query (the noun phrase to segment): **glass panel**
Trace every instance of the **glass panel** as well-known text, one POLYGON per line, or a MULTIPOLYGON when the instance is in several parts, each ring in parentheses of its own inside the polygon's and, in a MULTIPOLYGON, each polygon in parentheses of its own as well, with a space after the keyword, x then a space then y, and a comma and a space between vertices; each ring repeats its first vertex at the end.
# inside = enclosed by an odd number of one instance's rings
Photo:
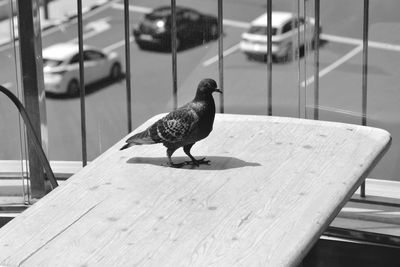
MULTIPOLYGON (((128 133, 127 118, 127 85, 123 76, 127 68, 125 55, 124 2, 114 2, 110 4, 105 4, 91 12, 83 13, 83 35, 84 49, 100 49, 107 57, 97 60, 85 61, 84 79, 86 86, 85 110, 86 120, 87 152, 88 160, 91 161, 128 133)), ((153 6, 145 1, 139 1, 129 4, 128 39, 131 37, 130 49, 131 77, 129 82, 132 89, 132 122, 134 128, 156 114, 172 110, 172 101, 171 54, 163 50, 169 45, 161 36, 169 33, 168 18, 160 21, 159 16, 144 16, 154 8, 166 5, 170 2, 153 6)), ((43 41, 45 49, 57 43, 63 44, 64 68, 60 64, 54 68, 53 80, 62 88, 61 94, 47 93, 47 102, 50 150, 49 156, 53 160, 59 160, 78 161, 82 160, 81 109, 79 94, 77 90, 79 77, 78 64, 79 56, 73 57, 77 50, 78 36, 77 21, 73 19, 59 26, 43 32, 43 41), (72 90, 72 94, 64 94, 68 87, 72 90), (72 61, 77 63, 68 65, 72 61), (67 142, 68 146, 64 148, 67 142)), ((49 21, 60 19, 61 15, 51 7, 57 3, 49 2, 49 21)), ((77 9, 75 1, 65 8, 74 15, 77 9)), ((95 4, 95 1, 82 1, 84 11, 95 4)))
POLYGON ((171 30, 170 6, 171 2, 166 0, 154 1, 139 0, 139 1, 130 2, 131 18, 131 30, 134 40, 131 44, 131 59, 132 87, 133 129, 153 116, 157 114, 171 111, 174 105, 173 92, 172 67, 171 44, 170 34, 171 30), (145 14, 152 14, 153 10, 157 10, 164 7, 165 11, 159 19, 154 20, 146 18, 145 14))
MULTIPOLYGON (((321 25, 318 78, 314 77, 316 65, 313 43, 315 36, 315 0, 273 1, 272 8, 271 41, 268 37, 267 10, 268 0, 238 1, 200 1, 176 0, 177 61, 175 67, 171 50, 171 1, 167 0, 151 1, 140 0, 129 3, 129 56, 131 78, 128 82, 132 90, 132 129, 156 114, 166 112, 191 100, 198 83, 202 78, 209 77, 224 85, 223 110, 219 96, 215 96, 217 110, 240 114, 269 114, 268 102, 272 102, 272 115, 315 119, 315 108, 318 108, 319 119, 361 124, 363 117, 362 103, 363 99, 363 19, 364 1, 324 1, 321 6, 321 25), (222 4, 223 38, 218 42, 218 4, 222 4), (267 61, 268 44, 271 44, 272 66, 267 61), (218 59, 220 47, 223 53, 223 66, 218 59), (175 82, 178 90, 176 104, 174 94, 175 82), (267 91, 272 80, 272 95, 267 91), (178 70, 174 81, 174 67, 178 70)), ((85 61, 87 155, 91 161, 128 133, 127 98, 126 83, 121 74, 127 70, 126 58, 123 2, 109 2, 87 12, 96 1, 85 0, 83 4, 83 35, 85 50, 96 51, 105 55, 85 61)), ((51 1, 43 12, 41 20, 46 94, 46 104, 49 140, 49 156, 50 160, 80 162, 82 158, 81 109, 79 94, 79 68, 77 52, 77 40, 76 1, 51 1)), ((367 125, 381 127, 390 131, 393 136, 392 148, 371 174, 373 178, 398 180, 400 170, 397 166, 399 125, 398 116, 398 65, 396 59, 399 51, 397 1, 384 0, 384 5, 372 3, 370 7, 367 88, 367 125)), ((25 155, 24 131, 17 112, 5 96, 0 96, 0 120, 1 126, 0 161, 16 161, 20 179, 25 155)), ((9 41, 16 32, 12 19, 1 20, 1 31, 7 41, 0 46, 2 68, 0 82, 21 98, 18 44, 9 41)), ((0 10, 10 16, 12 9, 11 0, 0 10)))
POLYGON ((225 86, 226 90, 225 99, 225 109, 227 113, 260 114, 264 115, 269 114, 268 101, 272 101, 272 115, 289 116, 298 117, 298 90, 297 86, 298 74, 298 66, 294 51, 295 37, 296 31, 288 32, 283 32, 283 26, 290 22, 294 8, 293 2, 273 1, 272 8, 271 42, 272 60, 272 74, 267 61, 268 55, 268 43, 267 30, 268 24, 267 1, 254 1, 249 5, 243 1, 238 3, 228 2, 224 3, 224 29, 226 34, 224 38, 224 52, 226 56, 224 61, 225 71, 225 86), (270 77, 272 82, 272 92, 270 97, 268 90, 270 77), (263 29, 262 33, 255 32, 251 29, 263 29))
MULTIPOLYGON (((215 80, 220 87, 221 85, 219 80, 218 65, 218 1, 191 1, 177 0, 177 8, 182 10, 182 18, 177 17, 178 33, 179 42, 181 46, 178 50, 178 106, 185 104, 193 99, 199 83, 203 78, 210 78, 215 80), (203 63, 212 58, 212 64, 207 67, 203 63)), ((213 94, 218 111, 220 106, 218 106, 219 98, 218 94, 213 94)))
MULTIPOLYGON (((400 66, 400 34, 400 18, 396 14, 395 10, 400 9, 400 2, 396 1, 384 0, 378 4, 373 1, 369 1, 369 47, 368 49, 367 112, 366 116, 367 124, 373 126, 388 130, 392 136, 392 142, 391 147, 383 159, 372 172, 369 176, 377 179, 400 180, 400 168, 398 161, 400 154, 400 104, 399 106, 400 92, 399 88, 400 78, 399 74, 400 66)), ((361 53, 354 58, 360 59, 362 57, 361 53)))
MULTIPOLYGON (((20 117, 17 109, 8 97, 4 94, 0 92, 0 195, 0 206, 5 205, 24 204, 28 199, 27 191, 26 171, 27 167, 26 160, 25 133, 23 123, 20 117)), ((1 67, 0 84, 10 91, 22 101, 22 92, 20 87, 19 62, 19 56, 18 43, 14 38, 18 36, 17 23, 17 18, 12 15, 16 13, 16 6, 12 4, 12 1, 0 1, 0 57, 1 67)))
POLYGON ((78 46, 78 41, 77 20, 72 18, 76 17, 77 11, 76 1, 69 1, 68 6, 62 1, 49 1, 47 5, 47 13, 43 11, 41 15, 42 35, 42 42, 44 62, 44 81, 46 93, 46 104, 48 132, 49 137, 48 158, 52 161, 82 161, 81 143, 81 139, 79 87, 79 57, 77 56, 78 46), (59 62, 61 63, 47 66, 47 59, 59 62), (67 19, 71 17, 68 23, 57 23, 69 20, 67 19), (58 27, 52 27, 55 23, 58 27), (44 27, 44 25, 49 25, 49 27, 44 27))
MULTIPOLYGON (((123 77, 126 68, 125 63, 123 4, 103 5, 97 6, 97 1, 82 1, 83 18, 82 25, 84 52, 84 79, 86 96, 84 101, 85 111, 86 148, 87 160, 91 161, 102 153, 118 140, 127 134, 126 87, 123 77)), ((44 54, 48 52, 58 58, 62 63, 51 68, 45 68, 45 75, 52 73, 52 79, 47 79, 47 110, 49 134, 49 156, 51 160, 71 162, 74 167, 83 159, 81 113, 81 103, 79 87, 79 57, 77 9, 77 1, 55 1, 48 4, 48 19, 42 18, 43 24, 49 24, 58 21, 65 21, 57 27, 53 27, 42 32, 44 54)))
MULTIPOLYGON (((398 2, 388 0, 377 4, 367 1, 340 1, 347 6, 343 10, 338 2, 321 2, 321 24, 322 28, 319 59, 319 119, 345 122, 349 123, 362 124, 363 118, 362 101, 363 103, 363 35, 364 27, 368 26, 369 43, 367 57, 368 61, 366 91, 366 124, 388 130, 392 135, 393 141, 390 149, 369 176, 376 179, 399 180, 400 170, 396 163, 399 156, 399 144, 396 140, 399 134, 398 103, 399 93, 396 89, 399 82, 397 58, 400 43, 398 38, 399 32, 399 19, 395 12, 398 2), (364 4, 369 2, 369 20, 368 25, 364 25, 364 4)), ((308 52, 307 63, 300 65, 300 88, 305 88, 307 115, 312 118, 314 103, 313 95, 314 91, 313 54, 308 52)), ((306 12, 310 15, 314 13, 314 1, 307 1, 306 12)))

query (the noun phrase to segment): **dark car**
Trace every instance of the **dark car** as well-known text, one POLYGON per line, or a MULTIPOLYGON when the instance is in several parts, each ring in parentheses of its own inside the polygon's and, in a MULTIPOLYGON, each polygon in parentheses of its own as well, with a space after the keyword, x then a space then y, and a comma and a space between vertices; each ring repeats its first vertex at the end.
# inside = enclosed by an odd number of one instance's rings
MULTIPOLYGON (((176 9, 176 15, 177 37, 176 41, 177 51, 190 44, 201 44, 209 41, 218 38, 218 22, 216 17, 209 15, 203 14, 195 10, 189 8, 177 6, 176 9)), ((139 23, 135 28, 133 32, 136 42, 141 49, 156 47, 166 50, 171 50, 171 27, 172 23, 171 16, 171 8, 167 6, 154 9, 151 13, 146 14, 142 22, 139 23)))

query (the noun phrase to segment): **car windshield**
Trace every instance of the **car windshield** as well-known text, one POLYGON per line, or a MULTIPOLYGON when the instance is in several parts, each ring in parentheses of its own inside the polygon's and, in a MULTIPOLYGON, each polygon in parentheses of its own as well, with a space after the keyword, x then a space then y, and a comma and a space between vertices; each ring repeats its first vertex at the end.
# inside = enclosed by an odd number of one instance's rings
MULTIPOLYGON (((251 26, 248 32, 249 33, 255 34, 266 35, 268 34, 268 27, 266 26, 251 26)), ((276 35, 277 29, 274 27, 272 27, 272 35, 276 35)))
POLYGON ((49 59, 43 58, 43 63, 44 67, 49 66, 47 67, 52 67, 60 65, 63 62, 60 60, 49 59))

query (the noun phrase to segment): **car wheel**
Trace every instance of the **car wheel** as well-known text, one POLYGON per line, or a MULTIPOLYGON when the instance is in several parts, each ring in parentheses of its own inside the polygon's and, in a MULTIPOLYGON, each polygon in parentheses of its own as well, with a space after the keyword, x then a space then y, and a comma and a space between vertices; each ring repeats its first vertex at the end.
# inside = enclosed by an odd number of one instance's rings
POLYGON ((116 80, 122 76, 122 71, 121 64, 118 62, 117 62, 113 64, 110 70, 110 74, 109 76, 111 80, 116 80))
POLYGON ((73 96, 78 94, 80 87, 79 83, 77 79, 74 79, 70 80, 67 86, 67 94, 71 95, 73 96))
POLYGON ((252 54, 248 53, 245 53, 245 55, 248 61, 249 60, 253 60, 253 58, 252 54))
POLYGON ((136 42, 138 47, 140 48, 138 49, 144 50, 146 48, 144 44, 140 42, 136 42))

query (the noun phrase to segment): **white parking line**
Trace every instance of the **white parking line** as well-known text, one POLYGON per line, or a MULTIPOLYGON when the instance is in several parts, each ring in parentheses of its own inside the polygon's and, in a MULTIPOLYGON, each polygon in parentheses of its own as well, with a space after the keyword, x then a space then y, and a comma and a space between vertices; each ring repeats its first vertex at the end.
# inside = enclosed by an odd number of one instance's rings
POLYGON ((363 40, 354 38, 347 37, 337 36, 324 33, 321 33, 320 35, 320 39, 329 41, 353 45, 362 45, 363 40))
MULTIPOLYGON (((239 43, 227 49, 223 52, 223 57, 225 57, 233 53, 239 49, 239 43)), ((204 62, 203 61, 203 66, 206 67, 218 61, 218 55, 215 56, 209 59, 204 62)))
MULTIPOLYGON (((326 40, 328 41, 342 43, 347 44, 356 45, 358 46, 363 44, 363 40, 354 38, 344 37, 327 34, 321 34, 320 37, 322 40, 326 40)), ((398 45, 387 43, 371 41, 368 41, 368 47, 387 50, 398 51, 400 52, 400 45, 398 45)))
MULTIPOLYGON (((129 11, 141 13, 149 13, 153 10, 151 8, 139 6, 131 5, 129 5, 129 11)), ((124 4, 120 3, 113 3, 112 6, 113 8, 123 10, 124 8, 124 4)))
MULTIPOLYGON (((361 45, 360 45, 355 48, 333 63, 319 72, 319 78, 320 78, 338 67, 343 64, 348 60, 363 50, 363 46, 361 45)), ((310 84, 314 82, 314 76, 312 76, 305 81, 301 82, 301 87, 305 87, 305 86, 310 84)))

